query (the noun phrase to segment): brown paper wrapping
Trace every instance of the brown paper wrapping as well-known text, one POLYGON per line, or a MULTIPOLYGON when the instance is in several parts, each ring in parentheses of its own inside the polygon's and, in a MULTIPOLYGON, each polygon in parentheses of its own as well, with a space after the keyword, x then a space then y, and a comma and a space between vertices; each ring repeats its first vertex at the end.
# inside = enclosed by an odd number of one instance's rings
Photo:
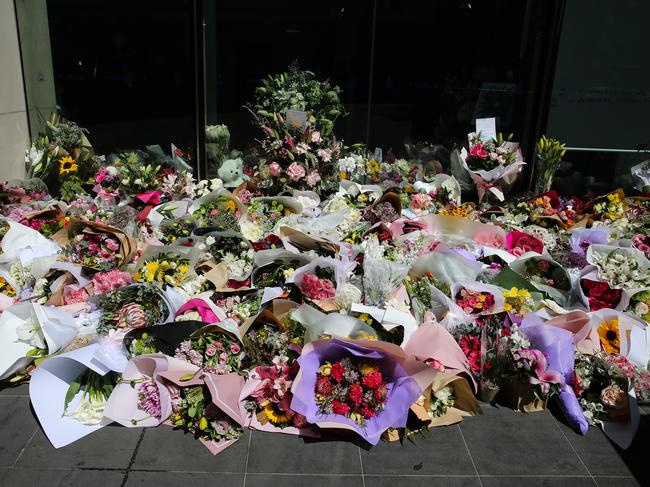
POLYGON ((514 410, 522 412, 534 412, 545 411, 549 396, 544 396, 543 400, 538 397, 534 392, 535 386, 531 384, 521 382, 517 377, 504 380, 501 386, 500 393, 500 401, 506 406, 514 410))
MULTIPOLYGON (((462 421, 464 416, 473 416, 481 414, 481 409, 466 379, 462 377, 442 372, 440 372, 434 377, 432 382, 423 393, 425 397, 424 405, 414 404, 411 407, 411 411, 422 423, 422 429, 456 424, 462 421), (453 388, 454 404, 444 415, 431 419, 428 414, 428 410, 431 402, 431 395, 436 392, 446 387, 453 388)), ((389 441, 400 441, 403 437, 403 431, 397 428, 390 428, 385 434, 385 438, 389 441)))
MULTIPOLYGON (((61 280, 58 287, 52 294, 45 304, 49 306, 58 306, 56 307, 64 306, 64 302, 63 295, 65 287, 72 284, 77 284, 76 278, 69 272, 65 270, 64 276, 61 280)), ((92 296, 93 294, 93 286, 92 282, 84 286, 89 295, 92 296)))
POLYGON ((339 245, 322 238, 312 236, 295 229, 286 226, 282 226, 279 231, 279 235, 282 239, 286 239, 288 243, 303 251, 307 251, 312 250, 317 251, 324 248, 331 256, 336 256, 340 249, 339 245))
POLYGON ((52 236, 53 240, 63 247, 69 244, 72 238, 80 233, 89 234, 107 234, 115 237, 120 242, 120 248, 117 254, 116 262, 118 267, 130 262, 137 249, 137 241, 120 230, 101 223, 74 219, 70 221, 67 227, 63 228, 52 236))

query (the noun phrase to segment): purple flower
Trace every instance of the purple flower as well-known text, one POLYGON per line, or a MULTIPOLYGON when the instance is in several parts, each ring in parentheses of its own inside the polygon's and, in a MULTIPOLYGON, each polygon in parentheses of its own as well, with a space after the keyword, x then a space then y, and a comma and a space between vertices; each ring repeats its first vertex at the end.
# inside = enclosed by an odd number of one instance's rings
POLYGON ((592 228, 590 229, 584 228, 573 230, 569 239, 569 244, 573 253, 584 256, 589 246, 593 244, 607 244, 608 240, 608 230, 604 228, 592 228))

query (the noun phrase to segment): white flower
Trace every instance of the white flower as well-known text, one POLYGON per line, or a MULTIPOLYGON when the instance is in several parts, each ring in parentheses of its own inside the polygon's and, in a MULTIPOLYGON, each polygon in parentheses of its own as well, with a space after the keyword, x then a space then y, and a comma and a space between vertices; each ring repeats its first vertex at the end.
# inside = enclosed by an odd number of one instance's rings
POLYGON ((244 221, 241 225, 241 230, 242 236, 252 242, 256 242, 263 238, 264 235, 264 231, 262 227, 252 222, 248 221, 244 221))
POLYGON ((208 236, 205 241, 205 243, 208 247, 209 246, 213 245, 216 241, 216 239, 212 236, 208 236))
POLYGON ((176 317, 176 321, 201 321, 201 317, 200 314, 196 311, 188 311, 176 317))
POLYGON ((112 177, 116 176, 118 171, 117 172, 117 168, 113 166, 107 166, 106 169, 107 174, 111 176, 112 177))
POLYGON ((636 304, 635 309, 635 313, 638 315, 643 315, 647 314, 650 310, 647 305, 643 302, 640 302, 636 304))
POLYGON ((349 157, 342 158, 338 160, 338 166, 340 171, 345 172, 354 172, 356 168, 356 160, 351 156, 347 156, 349 157))
POLYGON ((15 329, 18 340, 26 343, 35 348, 42 349, 46 349, 46 345, 42 329, 35 317, 31 317, 31 319, 25 321, 15 329))
POLYGON ((134 184, 137 185, 142 185, 142 180, 139 178, 138 178, 134 180, 134 184))

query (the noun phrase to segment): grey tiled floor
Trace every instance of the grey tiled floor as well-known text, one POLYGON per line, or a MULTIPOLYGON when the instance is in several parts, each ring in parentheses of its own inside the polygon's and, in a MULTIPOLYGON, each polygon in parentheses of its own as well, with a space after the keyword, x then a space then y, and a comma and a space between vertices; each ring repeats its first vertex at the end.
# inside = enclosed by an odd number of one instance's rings
POLYGON ((284 486, 289 487, 439 487, 475 486, 480 487, 536 486, 563 487, 627 487, 648 485, 646 443, 650 438, 650 417, 643 412, 640 430, 631 448, 624 452, 613 446, 599 430, 593 428, 586 437, 580 437, 548 411, 525 415, 483 404, 483 416, 467 419, 459 425, 435 429, 411 443, 382 443, 372 448, 352 438, 326 437, 324 441, 305 440, 288 435, 247 432, 239 442, 219 455, 213 456, 191 437, 167 427, 146 430, 107 427, 65 448, 55 450, 42 432, 30 409, 27 386, 0 390, 0 486, 156 486, 161 487, 178 485, 236 487, 284 486))

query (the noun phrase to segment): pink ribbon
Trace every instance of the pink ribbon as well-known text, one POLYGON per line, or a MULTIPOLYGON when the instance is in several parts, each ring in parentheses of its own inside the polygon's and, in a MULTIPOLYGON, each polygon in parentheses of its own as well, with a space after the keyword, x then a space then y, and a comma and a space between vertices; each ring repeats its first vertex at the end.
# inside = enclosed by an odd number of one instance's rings
POLYGON ((136 198, 143 202, 152 204, 157 205, 161 203, 160 197, 162 193, 159 191, 151 191, 136 195, 136 198))

